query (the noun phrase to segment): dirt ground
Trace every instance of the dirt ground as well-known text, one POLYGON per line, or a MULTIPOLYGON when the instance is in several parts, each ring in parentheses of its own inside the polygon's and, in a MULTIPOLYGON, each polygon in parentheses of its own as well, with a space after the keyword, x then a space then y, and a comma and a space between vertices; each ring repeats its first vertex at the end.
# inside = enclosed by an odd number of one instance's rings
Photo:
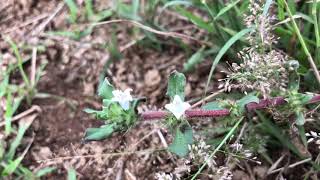
MULTIPOLYGON (((28 46, 40 45, 45 47, 44 51, 39 50, 37 54, 37 66, 47 63, 37 88, 38 94, 31 105, 39 105, 41 111, 29 130, 27 136, 35 132, 35 139, 23 163, 26 166, 34 170, 50 166, 58 166, 58 170, 43 179, 65 179, 67 168, 72 167, 76 169, 79 179, 117 179, 121 177, 125 179, 153 179, 156 172, 172 172, 176 165, 176 160, 167 151, 161 151, 126 154, 120 152, 151 150, 163 148, 166 144, 161 140, 162 136, 170 143, 170 136, 163 130, 158 131, 159 123, 142 122, 123 134, 116 134, 106 140, 98 142, 83 143, 82 139, 85 129, 89 127, 96 127, 102 123, 84 112, 83 109, 88 107, 97 109, 101 107, 100 101, 96 96, 96 90, 99 80, 99 76, 104 72, 117 88, 124 89, 129 87, 133 89, 133 94, 137 97, 147 97, 147 103, 141 106, 142 110, 161 108, 168 100, 165 96, 167 77, 174 70, 180 70, 187 57, 184 51, 171 44, 162 44, 159 50, 152 46, 148 46, 144 44, 153 42, 145 39, 132 44, 138 38, 130 34, 133 25, 121 24, 96 28, 92 34, 78 41, 74 41, 69 39, 56 36, 52 37, 45 36, 43 32, 48 31, 64 30, 74 28, 67 25, 66 18, 67 10, 65 6, 50 20, 50 16, 58 10, 62 2, 49 0, 22 0, 12 2, 0 3, 0 29, 2 37, 9 36, 21 46, 25 46, 22 56, 27 59, 25 69, 30 72, 30 56, 32 52, 28 46), (118 48, 122 51, 120 60, 112 62, 107 71, 103 68, 107 62, 112 60, 110 53, 99 45, 112 41, 112 32, 116 35, 118 48), (44 97, 43 93, 49 94, 44 97)), ((201 96, 209 69, 208 62, 204 62, 192 73, 187 74, 188 82, 186 90, 187 99, 190 99, 201 96)), ((9 59, 13 57, 12 52, 6 42, 0 41, 1 52, 9 59)), ((171 24, 181 27, 182 20, 177 22, 166 22, 166 26, 174 28, 171 24)), ((101 7, 108 7, 108 0, 99 1, 101 7)), ((168 37, 157 37, 168 42, 168 37)), ((20 112, 30 107, 25 105, 20 112)), ((188 34, 182 30, 176 30, 188 34)))

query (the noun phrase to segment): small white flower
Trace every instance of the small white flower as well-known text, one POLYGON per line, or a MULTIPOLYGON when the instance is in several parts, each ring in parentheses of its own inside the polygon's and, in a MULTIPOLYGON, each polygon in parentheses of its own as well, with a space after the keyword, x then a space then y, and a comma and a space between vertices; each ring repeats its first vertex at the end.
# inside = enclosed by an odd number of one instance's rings
POLYGON ((121 107, 125 110, 128 110, 130 106, 130 101, 134 100, 133 99, 131 95, 130 96, 130 91, 132 91, 132 89, 126 89, 125 91, 117 90, 112 91, 113 96, 114 96, 111 100, 119 103, 121 107))
POLYGON ((181 96, 175 95, 174 98, 173 102, 169 104, 167 104, 166 103, 165 108, 168 110, 173 113, 176 118, 178 119, 184 114, 187 109, 191 107, 192 106, 188 103, 182 101, 180 97, 181 96))

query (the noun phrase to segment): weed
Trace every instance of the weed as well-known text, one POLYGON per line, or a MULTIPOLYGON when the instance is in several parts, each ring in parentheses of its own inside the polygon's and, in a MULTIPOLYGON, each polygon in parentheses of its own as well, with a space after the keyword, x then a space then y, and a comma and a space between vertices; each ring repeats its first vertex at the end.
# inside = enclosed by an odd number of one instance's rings
POLYGON ((22 153, 18 154, 17 150, 21 145, 23 141, 23 138, 27 130, 30 126, 36 115, 32 115, 20 121, 18 126, 16 129, 12 124, 12 120, 14 115, 17 111, 24 99, 29 104, 31 104, 31 101, 34 96, 36 92, 36 86, 41 76, 42 68, 37 70, 35 80, 33 78, 34 84, 30 84, 30 79, 24 69, 23 66, 24 61, 23 61, 18 48, 17 44, 7 37, 6 40, 11 47, 13 52, 16 56, 17 62, 16 64, 10 63, 6 66, 1 62, 0 66, 4 68, 0 75, 0 99, 1 104, 0 108, 2 112, 3 111, 6 113, 1 113, 0 119, 4 119, 5 125, 4 134, 0 134, 0 177, 6 178, 7 177, 11 177, 31 179, 40 179, 40 177, 54 170, 53 168, 47 169, 49 168, 42 169, 35 173, 32 172, 23 166, 21 163, 29 149, 31 145, 32 141, 26 146, 22 153), (14 84, 10 82, 10 77, 16 69, 18 69, 22 78, 23 83, 19 84, 14 84))

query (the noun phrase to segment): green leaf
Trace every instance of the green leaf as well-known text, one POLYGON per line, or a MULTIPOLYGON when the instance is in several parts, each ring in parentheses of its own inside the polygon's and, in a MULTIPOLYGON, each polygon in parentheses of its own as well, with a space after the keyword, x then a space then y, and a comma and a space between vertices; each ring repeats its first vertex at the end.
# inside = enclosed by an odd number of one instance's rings
POLYGON ((303 112, 299 111, 294 113, 296 114, 296 120, 297 121, 295 121, 297 125, 301 126, 304 125, 305 121, 305 120, 303 112))
POLYGON ((103 107, 109 108, 108 107, 113 103, 115 102, 108 99, 103 99, 103 107))
POLYGON ((71 39, 78 40, 80 39, 80 35, 78 31, 55 31, 51 32, 47 32, 48 35, 59 36, 63 36, 71 39))
POLYGON ((4 96, 7 90, 6 90, 9 84, 9 75, 5 75, 3 78, 3 79, 0 84, 0 97, 4 96))
POLYGON ((77 180, 76 173, 76 172, 73 168, 69 168, 71 169, 68 169, 68 175, 67 180, 77 180))
POLYGON ((107 79, 106 77, 103 82, 99 85, 98 92, 98 94, 101 98, 106 99, 111 99, 113 96, 112 92, 114 89, 113 87, 107 79))
POLYGON ((305 94, 299 93, 299 98, 302 105, 305 105, 306 104, 312 99, 313 95, 309 94, 305 94))
POLYGON ((300 125, 297 126, 300 137, 305 147, 307 147, 307 138, 305 134, 306 134, 305 131, 304 126, 298 126, 300 125))
POLYGON ((267 16, 267 14, 271 5, 273 1, 274 0, 266 0, 266 2, 263 9, 263 16, 267 16))
POLYGON ((110 136, 114 131, 115 125, 113 124, 108 124, 110 125, 106 125, 99 127, 101 128, 88 128, 85 133, 84 140, 87 141, 95 141, 102 140, 110 136))
POLYGON ((241 0, 236 0, 238 1, 235 1, 229 4, 220 10, 216 16, 215 16, 214 20, 216 20, 221 16, 231 9, 238 4, 241 0))
POLYGON ((5 168, 2 172, 1 176, 7 176, 12 174, 17 168, 20 164, 23 159, 23 156, 21 156, 19 157, 13 161, 9 161, 9 164, 5 166, 5 168))
POLYGON ((170 74, 168 85, 167 92, 166 94, 170 97, 171 101, 173 100, 175 95, 179 95, 182 100, 184 100, 185 94, 184 96, 184 91, 186 83, 186 79, 184 75, 185 74, 180 73, 176 71, 175 71, 170 74))
POLYGON ((207 89, 209 85, 211 79, 216 66, 219 62, 223 56, 231 46, 245 35, 253 30, 253 28, 247 28, 242 30, 236 34, 226 42, 226 43, 220 50, 214 60, 210 70, 209 77, 208 77, 205 89, 205 94, 207 91, 207 89))
POLYGON ((210 102, 204 105, 202 108, 206 110, 221 110, 225 108, 222 108, 218 102, 214 101, 215 102, 210 102))
POLYGON ((77 4, 72 0, 65 0, 65 2, 67 5, 69 9, 70 13, 70 18, 72 23, 75 23, 77 19, 77 15, 79 10, 78 9, 77 4))
POLYGON ((109 9, 107 10, 103 10, 103 11, 98 13, 95 17, 95 21, 98 22, 110 17, 113 15, 113 11, 109 9))
POLYGON ((103 107, 103 110, 101 111, 88 108, 84 109, 83 111, 89 114, 93 114, 95 115, 97 119, 101 119, 104 120, 108 118, 108 108, 103 107))
POLYGON ((295 91, 299 90, 300 81, 300 77, 297 70, 298 70, 299 66, 299 62, 295 60, 291 60, 285 65, 289 66, 287 67, 289 70, 289 79, 288 88, 291 90, 297 90, 295 91))
POLYGON ((241 99, 237 101, 237 104, 240 109, 241 112, 244 112, 245 110, 246 103, 247 104, 252 102, 259 103, 259 98, 251 94, 249 94, 245 96, 241 99))
POLYGON ((85 108, 83 111, 89 114, 96 114, 100 112, 100 111, 89 108, 85 108))
POLYGON ((178 128, 176 130, 175 136, 173 142, 168 148, 169 151, 181 157, 183 157, 187 155, 189 151, 188 146, 189 145, 193 143, 193 135, 192 128, 188 125, 185 124, 178 128))
POLYGON ((318 91, 316 90, 320 89, 320 85, 318 83, 314 74, 312 70, 309 70, 308 72, 304 74, 303 81, 302 80, 303 84, 303 87, 307 87, 308 89, 308 91, 318 91))
POLYGON ((187 63, 184 63, 183 67, 183 71, 186 72, 188 72, 194 69, 195 66, 200 63, 204 60, 204 52, 203 54, 204 49, 202 48, 195 53, 188 59, 187 63))
POLYGON ((29 119, 25 118, 27 119, 23 122, 22 120, 19 124, 19 127, 18 132, 16 137, 10 145, 10 147, 8 153, 6 154, 6 158, 10 160, 12 160, 14 157, 18 146, 20 145, 24 135, 27 129, 29 128, 35 117, 35 115, 31 116, 30 115, 29 119))
POLYGON ((178 13, 188 18, 192 23, 196 25, 200 28, 205 30, 212 33, 213 29, 212 25, 211 25, 207 22, 202 19, 202 17, 197 16, 183 8, 179 7, 177 7, 176 10, 178 13))
POLYGON ((289 149, 293 152, 300 157, 301 157, 301 155, 299 151, 296 147, 291 141, 289 137, 284 133, 282 132, 284 131, 275 124, 268 119, 261 113, 257 111, 257 113, 259 117, 262 121, 261 131, 267 131, 269 135, 275 137, 283 146, 288 148, 289 149))
POLYGON ((93 18, 91 17, 94 17, 94 13, 95 14, 93 10, 93 0, 85 0, 85 8, 86 12, 85 10, 87 16, 89 20, 93 18))
POLYGON ((160 16, 164 10, 168 8, 168 7, 181 5, 190 6, 192 5, 192 2, 187 1, 183 0, 172 0, 174 1, 169 1, 164 4, 159 13, 160 16))
POLYGON ((117 14, 120 16, 130 19, 138 21, 141 21, 141 18, 138 13, 139 7, 139 0, 133 0, 132 3, 133 4, 126 4, 120 1, 116 1, 117 5, 116 6, 117 14))
POLYGON ((36 173, 36 177, 41 177, 46 175, 56 170, 56 168, 54 167, 47 167, 43 168, 37 171, 36 173))

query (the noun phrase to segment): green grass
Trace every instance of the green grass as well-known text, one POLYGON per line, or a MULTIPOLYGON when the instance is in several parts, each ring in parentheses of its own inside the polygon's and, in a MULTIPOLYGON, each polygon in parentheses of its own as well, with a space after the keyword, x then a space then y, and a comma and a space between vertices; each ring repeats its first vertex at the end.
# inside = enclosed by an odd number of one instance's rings
MULTIPOLYGON (((25 133, 30 126, 33 120, 31 116, 28 121, 20 121, 18 127, 12 125, 12 117, 16 114, 18 109, 24 100, 30 104, 34 94, 36 91, 36 86, 39 80, 43 70, 44 66, 40 64, 40 68, 36 69, 35 83, 31 86, 30 79, 23 67, 25 61, 23 60, 19 49, 17 44, 13 41, 10 38, 6 37, 6 41, 11 48, 16 57, 17 62, 16 64, 10 63, 8 66, 6 71, 0 73, 0 77, 2 77, 0 84, 0 98, 5 99, 6 105, 6 110, 4 114, 1 114, 1 119, 4 119, 5 123, 4 132, 4 139, 0 139, 0 178, 11 177, 33 179, 38 179, 47 173, 43 172, 38 175, 35 174, 23 166, 21 163, 29 149, 31 145, 31 143, 25 147, 22 153, 17 154, 17 150, 19 147, 21 148, 22 143, 25 133), (21 84, 14 84, 10 82, 10 78, 12 74, 16 71, 17 68, 22 78, 21 84), (8 148, 3 147, 5 139, 8 148)), ((3 131, 2 126, 0 130, 3 131)))

